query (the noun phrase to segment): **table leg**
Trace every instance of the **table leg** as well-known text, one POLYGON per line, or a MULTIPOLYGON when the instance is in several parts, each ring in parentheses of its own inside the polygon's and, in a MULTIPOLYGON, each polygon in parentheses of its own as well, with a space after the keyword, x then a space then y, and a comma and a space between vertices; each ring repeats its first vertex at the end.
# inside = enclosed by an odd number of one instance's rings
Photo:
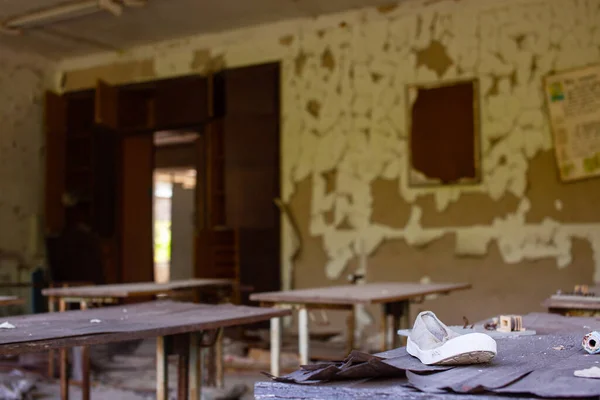
POLYGON ((200 333, 193 332, 189 334, 189 372, 188 370, 189 378, 188 377, 189 385, 189 400, 201 400, 201 395, 202 379, 201 372, 200 341, 200 333))
POLYGON ((388 349, 388 316, 385 304, 382 304, 381 329, 381 351, 387 351, 388 349))
POLYGON ((347 339, 346 337, 347 353, 350 354, 354 350, 355 342, 356 318, 355 306, 351 306, 350 313, 347 318, 347 339))
MULTIPOLYGON (((48 378, 52 380, 55 376, 55 351, 53 350, 49 350, 48 357, 48 378)), ((48 311, 51 312, 55 312, 56 310, 55 303, 55 299, 53 296, 49 296, 48 299, 48 311)))
POLYGON ((69 382, 68 359, 68 354, 69 348, 61 348, 59 352, 60 356, 60 376, 61 398, 63 400, 69 400, 69 382))
POLYGON ((270 323, 270 336, 271 342, 270 346, 271 368, 271 374, 278 377, 280 373, 281 342, 281 320, 280 316, 275 318, 271 318, 270 323))
POLYGON ((177 400, 188 400, 189 390, 189 346, 186 347, 188 348, 179 350, 178 359, 178 391, 177 400))
POLYGON ((168 400, 168 359, 167 350, 165 344, 165 337, 158 337, 156 340, 156 385, 156 400, 168 400))
POLYGON ((215 350, 214 354, 215 356, 216 378, 216 385, 219 389, 224 387, 224 363, 223 344, 223 340, 224 334, 223 329, 219 329, 216 340, 215 345, 215 350))
MULTIPOLYGON (((411 326, 410 303, 410 301, 405 301, 401 303, 402 310, 402 314, 400 318, 399 324, 399 328, 397 329, 409 329, 411 326)), ((402 336, 401 341, 401 345, 406 345, 406 342, 407 338, 402 336)), ((396 330, 396 337, 400 338, 396 330)))
POLYGON ((401 325, 404 317, 402 316, 399 317, 394 315, 392 318, 391 332, 390 333, 392 340, 391 339, 392 344, 392 348, 396 348, 401 347, 401 340, 402 338, 397 333, 400 328, 401 325))
POLYGON ((308 324, 309 320, 308 315, 308 310, 305 306, 299 307, 298 318, 299 347, 300 361, 301 365, 306 365, 310 362, 309 347, 309 333, 308 324))
POLYGON ((384 304, 382 305, 383 311, 383 322, 382 333, 386 339, 383 342, 384 345, 382 350, 384 351, 404 345, 404 339, 400 337, 397 333, 399 329, 408 329, 410 322, 410 302, 409 300, 384 304))
MULTIPOLYGON (((82 393, 82 400, 90 400, 90 371, 89 348, 88 346, 81 347, 81 348, 81 365, 82 369, 81 373, 82 385, 81 389, 82 393)), ((85 301, 80 301, 80 310, 88 310, 88 303, 85 301)))
MULTIPOLYGON (((69 382, 68 359, 68 348, 61 348, 60 351, 60 375, 61 397, 62 400, 69 400, 69 382)), ((60 298, 59 301, 59 312, 65 312, 67 307, 64 299, 60 298)))

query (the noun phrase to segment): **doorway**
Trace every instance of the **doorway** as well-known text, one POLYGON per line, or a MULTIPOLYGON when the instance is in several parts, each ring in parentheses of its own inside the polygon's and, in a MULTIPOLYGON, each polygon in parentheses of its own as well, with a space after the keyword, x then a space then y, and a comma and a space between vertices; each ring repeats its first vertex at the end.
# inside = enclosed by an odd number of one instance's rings
POLYGON ((190 279, 194 277, 194 235, 195 231, 194 220, 196 206, 195 201, 195 195, 197 175, 196 155, 196 142, 199 136, 196 132, 181 131, 162 131, 154 133, 154 176, 153 205, 153 230, 154 278, 155 282, 167 282, 171 280, 177 280, 190 279))

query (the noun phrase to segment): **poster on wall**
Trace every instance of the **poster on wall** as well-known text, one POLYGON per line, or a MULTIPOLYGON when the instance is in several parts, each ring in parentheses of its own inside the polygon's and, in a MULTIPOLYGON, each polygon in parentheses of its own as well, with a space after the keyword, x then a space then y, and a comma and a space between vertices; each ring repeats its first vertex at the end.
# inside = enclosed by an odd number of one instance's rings
POLYGON ((544 78, 544 87, 560 178, 564 182, 574 181, 591 177, 600 176, 600 65, 597 65, 555 73, 544 78))

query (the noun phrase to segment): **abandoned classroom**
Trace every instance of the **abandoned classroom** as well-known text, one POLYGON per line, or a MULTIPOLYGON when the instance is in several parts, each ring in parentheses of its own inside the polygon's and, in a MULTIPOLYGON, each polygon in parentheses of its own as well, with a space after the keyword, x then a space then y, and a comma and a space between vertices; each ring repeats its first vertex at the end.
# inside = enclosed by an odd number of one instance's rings
POLYGON ((567 398, 599 395, 600 318, 600 0, 220 0, 31 0, 3 2, 0 12, 0 398, 59 398, 168 399, 328 397, 445 395, 449 391, 489 399, 515 394, 535 398, 552 397, 529 382, 545 362, 561 366, 553 391, 567 398), (419 340, 419 329, 447 332, 439 346, 465 335, 480 335, 482 347, 464 350, 430 366, 428 349, 419 340), (519 376, 495 374, 495 386, 470 368, 482 361, 503 372, 516 354, 532 354, 539 366, 522 363, 519 376), (349 379, 376 379, 362 387, 349 379), (468 387, 487 388, 475 396, 468 387))

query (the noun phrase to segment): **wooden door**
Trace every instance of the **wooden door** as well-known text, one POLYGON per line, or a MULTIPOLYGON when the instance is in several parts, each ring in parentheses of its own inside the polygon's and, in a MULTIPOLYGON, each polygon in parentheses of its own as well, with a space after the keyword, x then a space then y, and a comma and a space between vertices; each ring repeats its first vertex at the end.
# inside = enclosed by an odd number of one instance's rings
POLYGON ((121 168, 121 188, 120 215, 121 241, 120 245, 121 261, 121 281, 125 283, 153 281, 154 277, 153 242, 153 188, 154 148, 152 135, 135 135, 122 137, 121 168))
POLYGON ((60 233, 64 227, 65 221, 65 210, 62 202, 62 198, 65 192, 66 182, 66 143, 67 121, 67 102, 65 98, 52 92, 46 92, 45 99, 45 121, 44 128, 46 141, 45 146, 45 229, 48 234, 56 235, 60 233))
POLYGON ((224 72, 224 116, 223 120, 225 180, 225 209, 227 226, 239 229, 239 251, 241 282, 252 287, 255 292, 276 290, 280 289, 280 227, 279 212, 273 200, 280 196, 279 171, 279 63, 274 63, 228 70, 224 72))

